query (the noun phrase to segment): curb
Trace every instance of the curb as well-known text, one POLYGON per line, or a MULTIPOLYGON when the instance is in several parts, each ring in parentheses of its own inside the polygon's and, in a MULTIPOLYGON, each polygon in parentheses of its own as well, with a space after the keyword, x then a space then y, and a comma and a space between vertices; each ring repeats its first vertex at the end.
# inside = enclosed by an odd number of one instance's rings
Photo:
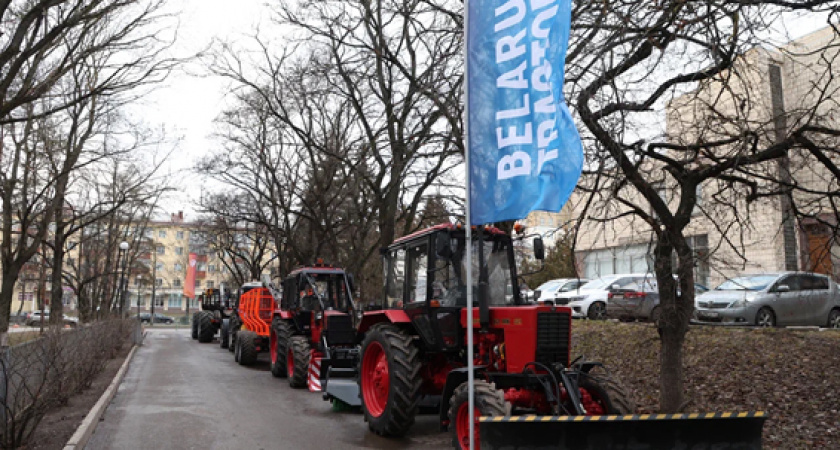
POLYGON ((86 446, 92 435, 97 425, 117 391, 119 386, 124 378, 130 363, 139 345, 135 344, 128 355, 109 386, 81 423, 76 431, 63 448, 63 450, 73 450, 82 449, 86 446))

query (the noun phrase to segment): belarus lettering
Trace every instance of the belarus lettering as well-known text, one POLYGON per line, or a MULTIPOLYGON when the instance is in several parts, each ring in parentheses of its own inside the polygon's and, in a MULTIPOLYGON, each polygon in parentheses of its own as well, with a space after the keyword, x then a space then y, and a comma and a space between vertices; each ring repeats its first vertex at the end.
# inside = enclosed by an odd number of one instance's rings
MULTIPOLYGON (((496 79, 497 95, 508 100, 508 109, 498 110, 495 115, 496 127, 495 131, 497 147, 501 156, 497 164, 497 176, 499 180, 523 176, 539 175, 545 162, 558 158, 557 106, 554 100, 551 82, 552 68, 547 56, 549 45, 549 34, 552 23, 556 21, 559 7, 556 0, 507 0, 495 10, 495 65, 508 69, 496 79), (532 161, 532 152, 524 151, 522 146, 537 147, 537 161, 532 161), (526 16, 534 19, 529 23, 525 21, 526 16)), ((555 63, 563 65, 563 60, 555 63)), ((561 85, 553 89, 562 89, 561 85)))

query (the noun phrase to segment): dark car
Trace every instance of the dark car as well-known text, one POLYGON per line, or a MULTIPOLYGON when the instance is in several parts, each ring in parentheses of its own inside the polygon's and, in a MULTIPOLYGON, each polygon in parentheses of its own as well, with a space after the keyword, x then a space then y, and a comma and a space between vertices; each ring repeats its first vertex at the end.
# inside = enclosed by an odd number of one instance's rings
MULTIPOLYGON (((154 313, 154 323, 171 324, 175 321, 173 317, 168 316, 158 313, 154 313)), ((141 313, 140 318, 141 322, 146 323, 151 323, 151 313, 141 313)))
MULTIPOLYGON (((612 286, 608 294, 607 311, 607 316, 625 321, 636 320, 658 322, 661 311, 659 306, 660 300, 656 279, 653 275, 648 275, 641 281, 637 282, 635 286, 612 286)), ((695 294, 699 295, 709 290, 703 285, 695 283, 695 294)))

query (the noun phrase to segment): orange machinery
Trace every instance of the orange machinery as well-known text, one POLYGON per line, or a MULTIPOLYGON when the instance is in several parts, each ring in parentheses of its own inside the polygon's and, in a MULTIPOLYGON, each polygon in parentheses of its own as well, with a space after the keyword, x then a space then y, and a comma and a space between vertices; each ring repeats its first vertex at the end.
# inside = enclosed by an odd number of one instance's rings
POLYGON ((258 287, 245 291, 240 297, 237 308, 238 325, 233 338, 235 360, 242 365, 250 365, 256 362, 258 353, 269 350, 270 325, 272 318, 272 314, 276 307, 276 301, 267 287, 258 287))

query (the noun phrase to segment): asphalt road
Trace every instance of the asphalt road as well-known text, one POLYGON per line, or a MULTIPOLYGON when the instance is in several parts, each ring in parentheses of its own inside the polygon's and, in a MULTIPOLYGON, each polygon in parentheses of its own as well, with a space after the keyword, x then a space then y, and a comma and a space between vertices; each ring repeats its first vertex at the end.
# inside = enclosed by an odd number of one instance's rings
POLYGON ((445 448, 450 446, 449 434, 438 432, 437 415, 421 415, 408 435, 400 439, 382 438, 369 431, 360 412, 333 412, 329 403, 322 400, 320 393, 290 388, 286 380, 271 377, 267 355, 261 354, 259 363, 252 367, 240 366, 234 362, 232 353, 220 348, 216 340, 211 344, 200 344, 190 339, 189 329, 154 329, 149 331, 144 344, 136 353, 123 382, 86 448, 90 450, 110 449, 289 449, 366 448, 370 449, 445 448))

